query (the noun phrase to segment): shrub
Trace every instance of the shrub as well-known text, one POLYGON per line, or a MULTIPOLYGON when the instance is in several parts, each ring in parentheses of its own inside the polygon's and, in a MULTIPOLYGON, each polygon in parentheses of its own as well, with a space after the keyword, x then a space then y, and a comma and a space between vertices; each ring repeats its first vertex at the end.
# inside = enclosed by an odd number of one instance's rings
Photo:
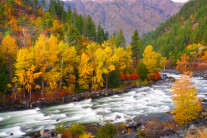
POLYGON ((75 124, 71 126, 70 126, 68 130, 69 130, 69 131, 72 136, 73 137, 77 138, 82 135, 84 134, 85 130, 85 126, 79 124, 75 124))
POLYGON ((157 120, 152 120, 148 122, 145 124, 144 132, 146 137, 149 138, 153 138, 151 137, 156 138, 160 138, 158 137, 162 136, 162 132, 164 128, 164 126, 157 120))
POLYGON ((61 132, 63 138, 72 138, 72 136, 68 129, 66 129, 61 132))
POLYGON ((140 129, 138 129, 138 133, 139 137, 144 137, 145 135, 145 134, 144 130, 140 129))
POLYGON ((140 85, 143 86, 149 86, 149 84, 147 80, 145 79, 144 81, 140 81, 140 85))
POLYGON ((81 138, 92 138, 92 136, 89 132, 89 134, 85 133, 82 135, 78 137, 81 138))
POLYGON ((115 126, 116 125, 110 124, 105 124, 105 125, 98 129, 98 135, 97 133, 96 138, 112 138, 117 134, 117 130, 115 126))
POLYGON ((64 123, 58 123, 55 127, 56 132, 59 134, 64 130, 66 129, 64 123))
POLYGON ((192 134, 190 134, 190 131, 187 135, 186 138, 207 138, 207 128, 200 128, 202 129, 198 129, 197 128, 196 133, 192 134))
POLYGON ((144 80, 148 78, 147 76, 148 72, 148 71, 145 65, 143 64, 145 63, 139 63, 136 69, 136 71, 139 75, 140 79, 144 80))
POLYGON ((109 88, 114 88, 119 87, 120 83, 120 81, 119 77, 120 79, 119 75, 119 71, 115 71, 117 70, 110 72, 109 75, 109 83, 108 81, 109 88))

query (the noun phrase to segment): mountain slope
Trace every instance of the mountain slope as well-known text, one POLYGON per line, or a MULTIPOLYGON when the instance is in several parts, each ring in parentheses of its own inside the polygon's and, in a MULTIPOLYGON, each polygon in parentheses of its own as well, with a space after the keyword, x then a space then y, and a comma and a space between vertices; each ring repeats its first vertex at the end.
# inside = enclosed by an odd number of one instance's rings
POLYGON ((207 1, 205 0, 192 0, 187 3, 182 7, 181 11, 174 16, 169 19, 154 31, 144 35, 144 46, 148 45, 149 44, 153 45, 154 49, 159 52, 164 56, 170 57, 175 59, 174 62, 180 56, 187 45, 195 43, 200 43, 206 46, 207 42, 207 1))
POLYGON ((109 31, 110 34, 113 34, 114 31, 118 31, 119 29, 123 29, 128 44, 131 38, 131 35, 136 28, 140 34, 146 33, 153 30, 168 18, 173 15, 179 11, 182 5, 182 4, 175 3, 170 0, 93 0, 95 1, 89 0, 66 0, 65 2, 65 6, 71 5, 72 8, 76 8, 77 12, 81 14, 90 14, 97 24, 100 20, 100 22, 105 30, 109 31))

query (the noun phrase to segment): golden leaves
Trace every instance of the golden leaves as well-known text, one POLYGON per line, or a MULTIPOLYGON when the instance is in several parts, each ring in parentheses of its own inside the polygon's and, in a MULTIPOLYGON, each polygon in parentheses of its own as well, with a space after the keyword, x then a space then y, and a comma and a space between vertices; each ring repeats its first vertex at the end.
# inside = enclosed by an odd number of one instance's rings
POLYGON ((158 55, 157 53, 153 51, 153 47, 150 45, 148 45, 144 51, 143 56, 143 62, 146 66, 148 70, 149 74, 149 76, 153 76, 156 70, 157 72, 158 68, 158 55))
MULTIPOLYGON (((197 118, 198 115, 202 108, 201 104, 200 104, 197 96, 196 89, 193 85, 193 83, 190 77, 186 76, 188 75, 186 74, 184 75, 183 75, 178 79, 174 82, 171 88, 172 89, 171 96, 173 100, 173 102, 176 107, 173 111, 174 115, 175 113, 174 117, 175 121, 181 125, 185 125, 186 124, 192 120, 197 118)), ((191 73, 190 75, 192 75, 191 73)))

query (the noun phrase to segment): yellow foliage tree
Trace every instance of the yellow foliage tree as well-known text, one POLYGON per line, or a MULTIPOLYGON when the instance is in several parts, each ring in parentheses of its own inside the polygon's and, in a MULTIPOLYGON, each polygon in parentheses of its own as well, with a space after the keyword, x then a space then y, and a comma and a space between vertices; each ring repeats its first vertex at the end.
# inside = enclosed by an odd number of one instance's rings
POLYGON ((61 78, 61 77, 57 64, 59 60, 58 55, 59 51, 59 47, 58 40, 54 35, 51 35, 50 38, 46 37, 45 35, 41 34, 35 44, 34 49, 34 58, 36 67, 42 72, 41 79, 42 77, 42 88, 41 95, 43 98, 44 86, 44 82, 45 82, 49 85, 50 89, 54 89, 58 87, 57 83, 61 78))
POLYGON ((196 44, 188 45, 185 49, 190 51, 191 52, 197 51, 202 45, 198 43, 199 44, 196 44))
POLYGON ((79 74, 79 85, 84 89, 89 89, 89 85, 91 82, 92 81, 93 69, 92 65, 89 61, 89 56, 87 55, 83 52, 81 56, 81 58, 80 63, 78 68, 79 74))
POLYGON ((181 60, 178 59, 177 62, 177 67, 176 67, 178 71, 183 72, 190 71, 191 70, 189 65, 190 63, 190 57, 186 55, 186 52, 181 58, 181 60))
POLYGON ((163 68, 165 69, 163 70, 165 70, 167 63, 167 58, 165 57, 161 57, 160 63, 160 67, 163 68))
POLYGON ((100 45, 97 43, 93 42, 89 44, 88 44, 86 48, 87 48, 86 53, 87 51, 87 55, 89 55, 90 63, 91 61, 92 69, 93 71, 91 81, 92 79, 91 85, 92 91, 94 87, 94 78, 96 65, 95 62, 96 58, 95 54, 98 48, 100 48, 100 45))
POLYGON ((115 70, 115 68, 114 63, 116 58, 115 58, 113 50, 110 46, 108 42, 104 42, 102 45, 102 48, 99 48, 96 52, 96 76, 94 77, 94 81, 96 85, 95 86, 96 89, 103 86, 103 83, 104 81, 102 77, 102 74, 105 74, 106 76, 105 84, 106 84, 105 88, 108 89, 108 74, 114 70, 115 70))
POLYGON ((193 75, 191 73, 189 78, 185 72, 185 75, 182 76, 174 82, 171 88, 172 89, 171 96, 172 100, 173 98, 173 102, 176 107, 173 111, 174 115, 174 119, 177 123, 181 125, 185 125, 186 124, 192 120, 197 118, 199 114, 199 113, 202 109, 202 107, 197 96, 196 88, 193 85, 193 83, 190 77, 193 75))
POLYGON ((205 62, 207 61, 207 51, 205 51, 204 54, 201 59, 204 63, 205 62))
POLYGON ((15 60, 18 49, 18 47, 16 43, 16 40, 12 37, 8 35, 2 40, 2 45, 0 45, 0 54, 2 59, 4 63, 8 63, 7 64, 9 75, 11 81, 12 79, 12 75, 13 65, 13 61, 15 60))
POLYGON ((62 80, 63 76, 64 78, 67 82, 68 86, 63 88, 73 93, 75 91, 75 87, 76 77, 74 73, 75 72, 75 68, 77 68, 80 61, 80 57, 77 54, 77 52, 74 46, 71 47, 70 48, 68 44, 61 42, 59 46, 61 55, 61 76, 60 87, 62 87, 62 80))
POLYGON ((143 62, 146 66, 148 70, 149 74, 148 73, 149 77, 150 77, 154 76, 155 72, 156 71, 157 71, 159 66, 158 61, 158 55, 157 53, 153 51, 153 47, 150 45, 148 45, 145 49, 143 55, 143 62))
POLYGON ((33 48, 23 48, 19 50, 17 54, 17 57, 15 65, 15 73, 18 78, 18 80, 19 84, 23 85, 30 93, 30 101, 31 99, 31 90, 33 89, 40 88, 38 87, 40 86, 35 84, 35 79, 36 79, 42 74, 41 72, 35 73, 34 74, 35 70, 36 72, 33 60, 33 48))
POLYGON ((17 33, 19 30, 19 26, 17 25, 17 21, 13 16, 10 21, 9 20, 8 24, 11 28, 12 33, 17 33))
POLYGON ((123 47, 117 47, 119 48, 115 48, 114 53, 115 61, 117 62, 118 66, 118 67, 121 73, 126 67, 127 55, 127 54, 123 47))

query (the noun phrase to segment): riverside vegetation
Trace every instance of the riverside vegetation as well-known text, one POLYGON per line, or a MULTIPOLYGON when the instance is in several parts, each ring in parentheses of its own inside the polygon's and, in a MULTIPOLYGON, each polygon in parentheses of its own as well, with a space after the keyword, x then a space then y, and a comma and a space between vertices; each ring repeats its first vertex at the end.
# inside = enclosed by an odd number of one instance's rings
MULTIPOLYGON (((161 68, 169 67, 173 65, 177 64, 177 70, 184 73, 189 71, 198 70, 202 71, 206 70, 207 51, 206 42, 206 6, 207 4, 205 0, 193 0, 185 4, 179 13, 169 19, 166 23, 161 25, 156 31, 148 34, 142 40, 139 36, 138 31, 134 32, 130 45, 126 46, 123 35, 121 30, 110 37, 102 28, 100 24, 97 27, 89 15, 87 16, 77 14, 76 10, 68 8, 68 12, 64 10, 63 3, 59 0, 51 0, 49 4, 44 0, 37 1, 35 0, 1 0, 0 11, 0 72, 0 89, 1 107, 11 106, 25 101, 52 101, 58 98, 66 97, 72 94, 76 93, 97 91, 103 89, 116 88, 120 86, 121 82, 141 79, 143 85, 147 85, 148 81, 160 80, 160 76, 159 72, 161 68), (175 37, 183 29, 185 33, 185 38, 180 36, 175 37), (188 7, 194 7, 186 14, 188 7), (171 38, 177 38, 172 42, 171 38), (177 25, 173 24, 178 21, 177 25), (147 44, 154 44, 152 46, 147 44)), ((166 125, 172 130, 176 130, 179 125, 185 125, 197 118, 206 119, 206 114, 201 114, 202 109, 196 94, 196 90, 192 85, 191 79, 186 74, 174 82, 172 89, 172 99, 176 107, 173 111, 174 120, 166 125)), ((75 124, 66 129, 62 124, 56 127, 56 133, 60 133, 69 137, 91 137, 91 134, 87 134, 84 125, 75 124)), ((164 135, 161 131, 164 125, 155 120, 145 124, 145 130, 139 129, 137 133, 141 136, 150 137, 164 135)), ((106 124, 98 129, 97 137, 113 137, 118 134, 117 129, 113 124, 106 124)), ((194 135, 205 135, 205 128, 194 135)), ((131 132, 131 127, 126 130, 121 129, 125 133, 131 132)))

